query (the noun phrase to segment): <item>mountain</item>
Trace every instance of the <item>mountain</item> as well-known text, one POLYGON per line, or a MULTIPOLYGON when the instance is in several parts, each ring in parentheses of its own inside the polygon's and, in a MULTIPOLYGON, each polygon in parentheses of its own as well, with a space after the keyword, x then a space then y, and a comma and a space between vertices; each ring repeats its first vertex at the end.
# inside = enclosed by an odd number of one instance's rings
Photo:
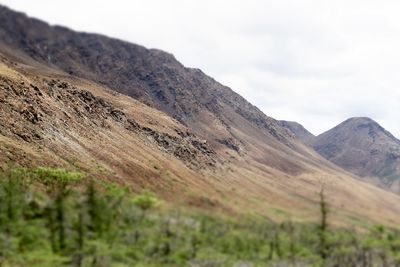
POLYGON ((93 177, 126 185, 137 191, 147 188, 157 193, 169 203, 199 208, 209 211, 220 211, 224 214, 259 214, 275 219, 291 217, 301 220, 315 219, 318 214, 318 193, 323 186, 334 212, 332 220, 342 224, 351 221, 367 221, 393 224, 400 219, 400 209, 397 205, 400 197, 360 181, 328 161, 304 144, 278 121, 267 116, 240 96, 197 69, 186 68, 169 53, 94 34, 78 33, 60 26, 53 26, 0 6, 0 139, 0 168, 6 169, 7 165, 38 166, 48 165, 81 170, 93 177))
POLYGON ((327 159, 347 170, 355 174, 375 182, 400 194, 400 141, 371 118, 357 117, 351 118, 315 138, 312 143, 315 150, 327 159))
POLYGON ((279 139, 290 141, 291 137, 285 129, 280 127, 274 119, 266 116, 259 110, 229 88, 222 85, 206 75, 200 70, 185 67, 175 59, 173 55, 156 49, 147 49, 141 46, 95 34, 78 33, 59 26, 52 27, 41 21, 27 18, 24 14, 11 12, 5 7, 0 9, 0 36, 4 47, 11 47, 20 51, 36 61, 78 77, 96 81, 117 91, 130 96, 140 101, 165 112, 185 124, 194 127, 203 128, 201 124, 215 121, 223 127, 239 117, 255 127, 260 128, 267 134, 279 139))
POLYGON ((355 117, 345 121, 333 128, 315 137, 305 129, 301 124, 294 122, 280 121, 281 125, 289 130, 299 139, 305 144, 313 148, 322 156, 347 171, 359 176, 364 180, 400 194, 400 141, 376 122, 370 118, 362 117, 355 117))
POLYGON ((304 168, 298 163, 309 159, 309 151, 294 138, 290 131, 280 126, 279 122, 267 116, 229 88, 222 85, 198 69, 186 68, 170 54, 156 49, 147 49, 141 46, 103 36, 76 32, 58 26, 52 27, 43 22, 12 11, 4 7, 0 11, 0 50, 6 55, 28 64, 41 64, 52 70, 59 70, 72 76, 94 81, 113 90, 132 97, 171 116, 217 147, 221 147, 234 158, 251 150, 257 150, 257 160, 272 166, 284 172, 293 174, 302 172, 304 168))
POLYGON ((292 132, 296 138, 297 138, 302 142, 305 144, 309 145, 314 140, 315 136, 306 129, 300 124, 296 122, 292 121, 290 121, 280 120, 279 123, 282 127, 286 128, 292 132))

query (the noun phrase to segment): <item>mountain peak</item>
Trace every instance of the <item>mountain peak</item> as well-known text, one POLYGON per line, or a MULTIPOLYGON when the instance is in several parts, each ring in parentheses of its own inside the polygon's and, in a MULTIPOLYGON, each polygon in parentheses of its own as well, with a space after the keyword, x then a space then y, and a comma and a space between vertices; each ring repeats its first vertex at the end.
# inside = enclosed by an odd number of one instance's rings
POLYGON ((332 129, 344 127, 357 127, 363 125, 369 125, 377 127, 381 127, 376 121, 368 117, 352 117, 342 122, 332 129))
POLYGON ((369 122, 373 122, 377 123, 374 120, 368 117, 352 117, 344 121, 344 123, 360 123, 369 122))
POLYGON ((355 126, 364 125, 371 125, 379 127, 383 129, 379 124, 379 123, 372 119, 368 117, 353 117, 346 120, 340 124, 338 125, 351 125, 355 126))
MULTIPOLYGON (((364 133, 364 135, 369 134, 367 135, 375 140, 378 136, 382 136, 382 138, 387 138, 396 143, 400 143, 400 141, 389 132, 382 127, 379 123, 372 119, 368 117, 352 117, 341 123, 329 131, 337 131, 342 128, 342 131, 347 131, 343 129, 347 129, 351 134, 358 135, 359 139, 364 133)), ((322 135, 326 133, 320 134, 322 135)))
POLYGON ((400 140, 396 139, 392 134, 384 129, 379 123, 368 117, 354 117, 346 120, 330 130, 327 131, 318 136, 313 140, 312 145, 316 151, 329 160, 349 171, 360 176, 367 177, 378 177, 381 183, 397 192, 400 192, 400 140), (393 182, 397 179, 398 183, 393 182))

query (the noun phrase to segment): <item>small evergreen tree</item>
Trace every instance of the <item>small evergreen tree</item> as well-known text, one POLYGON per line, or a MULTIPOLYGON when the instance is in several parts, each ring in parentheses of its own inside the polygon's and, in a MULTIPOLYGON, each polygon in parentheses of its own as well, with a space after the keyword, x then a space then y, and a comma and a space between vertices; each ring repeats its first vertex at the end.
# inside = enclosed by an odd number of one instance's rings
POLYGON ((104 214, 106 208, 102 200, 98 196, 99 192, 97 192, 94 182, 92 181, 88 186, 86 192, 86 202, 89 224, 88 222, 88 227, 91 232, 101 237, 103 235, 104 229, 104 222, 102 214, 104 214))
POLYGON ((144 191, 143 193, 133 198, 133 202, 142 212, 142 219, 144 219, 147 212, 158 205, 160 203, 158 199, 154 195, 147 191, 144 191))
POLYGON ((34 170, 34 172, 37 180, 50 187, 52 194, 55 194, 54 202, 48 207, 48 213, 47 211, 51 242, 53 245, 53 249, 57 252, 62 252, 66 249, 67 243, 68 217, 66 207, 66 199, 70 192, 70 186, 80 181, 84 178, 83 174, 76 172, 70 172, 63 169, 56 169, 40 167, 34 170))
POLYGON ((326 258, 327 260, 328 254, 328 245, 327 243, 328 225, 327 219, 328 215, 328 206, 326 201, 324 192, 324 188, 322 188, 319 194, 320 200, 319 199, 320 213, 320 221, 318 234, 319 238, 319 252, 320 256, 325 263, 326 258))

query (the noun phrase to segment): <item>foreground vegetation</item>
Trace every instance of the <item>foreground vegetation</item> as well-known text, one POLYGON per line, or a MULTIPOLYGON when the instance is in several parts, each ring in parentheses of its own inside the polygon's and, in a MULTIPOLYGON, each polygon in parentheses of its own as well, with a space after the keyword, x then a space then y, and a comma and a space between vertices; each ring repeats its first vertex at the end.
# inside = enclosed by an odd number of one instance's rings
POLYGON ((380 226, 376 226, 367 233, 359 233, 344 229, 333 229, 329 227, 329 210, 322 191, 320 200, 321 220, 317 224, 302 224, 289 222, 279 223, 258 219, 230 220, 198 213, 168 212, 159 210, 160 202, 155 196, 148 192, 133 196, 127 189, 112 184, 96 181, 86 177, 80 173, 66 171, 61 169, 38 168, 33 170, 19 169, 12 169, 3 174, 0 179, 0 266, 38 266, 42 267, 77 266, 105 267, 110 266, 304 266, 400 266, 400 235, 398 231, 380 226))

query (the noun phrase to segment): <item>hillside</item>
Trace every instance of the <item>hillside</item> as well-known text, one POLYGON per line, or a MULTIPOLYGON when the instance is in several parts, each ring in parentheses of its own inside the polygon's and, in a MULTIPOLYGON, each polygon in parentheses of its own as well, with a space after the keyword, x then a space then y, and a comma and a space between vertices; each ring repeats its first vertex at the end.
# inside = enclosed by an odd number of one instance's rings
POLYGON ((315 137, 315 136, 306 129, 300 124, 296 122, 292 121, 288 121, 280 120, 279 122, 282 127, 286 128, 292 132, 297 139, 298 139, 305 144, 310 145, 313 141, 315 137))
POLYGON ((95 34, 78 33, 62 27, 52 27, 42 21, 31 19, 20 13, 13 12, 4 7, 0 7, 0 37, 2 41, 3 53, 13 56, 23 54, 22 58, 26 61, 33 60, 77 77, 93 80, 114 90, 139 100, 144 103, 163 111, 186 125, 214 138, 218 142, 225 144, 231 138, 236 140, 234 132, 230 127, 240 124, 246 123, 253 128, 261 129, 268 137, 290 143, 292 139, 288 131, 279 126, 278 122, 271 118, 266 116, 258 109, 227 87, 222 85, 206 75, 201 70, 187 68, 177 61, 173 55, 154 49, 147 49, 141 46, 95 34), (215 137, 215 132, 217 128, 221 131, 215 137), (222 140, 221 136, 227 137, 222 140))
POLYGON ((300 142, 295 135, 235 93, 198 70, 186 68, 167 53, 98 35, 79 33, 60 27, 55 27, 0 6, 0 107, 0 161, 2 168, 14 164, 33 167, 47 165, 79 170, 98 178, 127 185, 137 192, 147 187, 169 202, 232 215, 245 214, 256 214, 278 219, 293 217, 297 220, 315 219, 318 214, 318 192, 324 186, 337 224, 377 222, 393 225, 400 219, 399 197, 362 182, 334 165, 300 142))
POLYGON ((400 141, 376 122, 369 118, 358 117, 356 118, 351 118, 315 138, 312 144, 316 151, 329 160, 347 170, 366 179, 378 184, 395 192, 400 194, 400 141))
POLYGON ((380 125, 372 119, 364 117, 353 117, 341 123, 335 127, 317 136, 314 136, 306 130, 303 126, 296 122, 292 122, 280 121, 281 125, 289 130, 300 140, 305 144, 313 148, 321 155, 328 160, 347 171, 356 175, 364 181, 377 185, 385 189, 400 194, 400 141, 387 131, 380 125))

